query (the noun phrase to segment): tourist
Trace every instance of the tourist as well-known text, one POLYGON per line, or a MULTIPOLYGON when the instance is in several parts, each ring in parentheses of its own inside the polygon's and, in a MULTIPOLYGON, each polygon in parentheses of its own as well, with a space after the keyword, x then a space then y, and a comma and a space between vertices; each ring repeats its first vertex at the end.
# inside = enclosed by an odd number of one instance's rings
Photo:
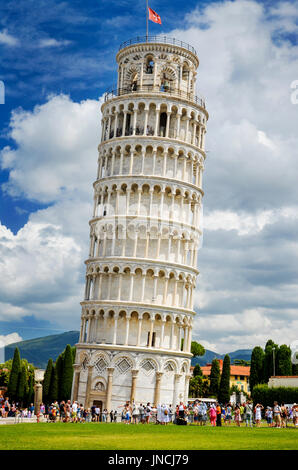
POLYGON ((4 403, 5 416, 3 417, 7 418, 10 410, 10 407, 9 398, 7 398, 4 403))
POLYGON ((128 402, 125 406, 125 420, 126 424, 130 424, 131 421, 132 409, 128 402))
POLYGON ((183 403, 184 402, 180 402, 179 406, 178 407, 178 414, 179 418, 182 418, 182 420, 185 416, 185 407, 183 403))
POLYGON ((110 422, 112 423, 114 418, 114 414, 112 409, 110 412, 110 422))
POLYGON ((89 422, 87 423, 91 422, 92 416, 90 407, 89 409, 82 407, 81 411, 81 415, 82 423, 89 422))
POLYGON ((77 417, 78 405, 76 401, 74 401, 71 406, 70 408, 72 421, 74 424, 74 422, 77 423, 78 421, 77 417))
POLYGON ((138 408, 139 416, 139 423, 140 421, 143 425, 145 422, 144 416, 145 412, 145 409, 141 402, 138 408))
POLYGON ((92 422, 95 422, 96 420, 96 412, 95 414, 96 407, 97 406, 93 405, 92 404, 91 411, 92 422))
POLYGON ((193 410, 194 414, 194 424, 197 425, 198 425, 199 419, 199 405, 196 403, 193 410))
POLYGON ((283 428, 287 427, 287 408, 286 408, 284 403, 282 403, 281 406, 281 415, 280 413, 281 419, 281 427, 283 428))
POLYGON ((297 427, 298 425, 298 406, 295 402, 292 407, 292 417, 294 426, 297 427))
POLYGON ((95 410, 95 421, 98 422, 100 421, 100 418, 101 410, 98 405, 96 405, 95 410))
POLYGON ((102 413, 102 422, 107 422, 107 420, 108 410, 106 409, 104 409, 102 413))
POLYGON ((241 411, 239 406, 237 405, 235 409, 235 421, 236 425, 240 427, 241 423, 241 411))
POLYGON ((152 409, 150 405, 150 402, 148 402, 145 408, 145 421, 148 425, 149 423, 150 418, 152 410, 152 409))
POLYGON ((244 416, 245 410, 243 404, 240 404, 240 413, 241 421, 244 421, 244 416))
POLYGON ((226 408, 226 415, 225 424, 231 425, 229 424, 231 424, 232 416, 232 407, 230 403, 229 403, 226 408))
POLYGON ((246 427, 251 426, 249 427, 253 427, 252 418, 253 420, 253 407, 252 403, 248 401, 249 402, 245 403, 245 407, 244 405, 245 411, 245 417, 246 427))
POLYGON ((274 401, 273 413, 274 423, 275 421, 275 426, 276 428, 280 428, 281 426, 281 407, 279 406, 277 401, 274 401))
POLYGON ((169 422, 170 421, 169 416, 169 409, 168 405, 164 404, 163 404, 161 409, 162 413, 162 424, 163 424, 167 425, 169 422))
POLYGON ((198 414, 199 422, 200 426, 205 425, 206 425, 207 421, 207 406, 204 402, 200 402, 199 405, 199 410, 198 414))
POLYGON ((157 424, 161 424, 162 420, 162 408, 161 404, 158 404, 157 407, 156 423, 157 424))
POLYGON ((65 406, 65 402, 63 401, 61 401, 59 407, 59 409, 60 421, 66 422, 65 421, 66 416, 65 411, 66 413, 65 406))
POLYGON ((221 407, 219 403, 217 403, 216 406, 216 426, 221 426, 222 422, 221 424, 221 407))
POLYGON ((138 413, 138 409, 134 401, 133 402, 131 407, 132 411, 132 422, 133 424, 137 424, 138 413))
POLYGON ((171 403, 169 406, 169 422, 172 422, 173 418, 173 412, 174 414, 173 410, 172 405, 171 403))
POLYGON ((268 427, 272 427, 273 425, 273 411, 271 407, 267 406, 265 413, 265 417, 267 421, 268 427))
POLYGON ((258 403, 255 407, 255 417, 256 425, 258 428, 261 424, 262 414, 263 405, 262 405, 258 403))
POLYGON ((217 415, 216 410, 212 405, 209 410, 209 414, 211 426, 216 426, 216 419, 217 415))

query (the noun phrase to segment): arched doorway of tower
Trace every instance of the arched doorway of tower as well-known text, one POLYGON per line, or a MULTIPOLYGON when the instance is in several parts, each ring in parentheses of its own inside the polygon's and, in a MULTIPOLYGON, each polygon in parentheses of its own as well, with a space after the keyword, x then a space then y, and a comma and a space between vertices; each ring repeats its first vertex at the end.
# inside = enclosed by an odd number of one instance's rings
POLYGON ((89 404, 90 402, 91 406, 98 407, 100 410, 99 420, 101 420, 102 413, 106 406, 106 387, 104 383, 104 381, 100 380, 97 379, 93 388, 91 391, 90 395, 90 399, 89 404))

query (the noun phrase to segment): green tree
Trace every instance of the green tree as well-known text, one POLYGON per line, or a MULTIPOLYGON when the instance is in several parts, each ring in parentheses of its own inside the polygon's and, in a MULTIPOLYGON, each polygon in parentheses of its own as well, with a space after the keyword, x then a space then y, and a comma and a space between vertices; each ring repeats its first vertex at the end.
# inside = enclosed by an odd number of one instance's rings
POLYGON ((292 375, 297 376, 298 374, 298 364, 292 364, 292 375))
POLYGON ((55 371, 57 379, 57 388, 58 398, 57 398, 60 402, 62 399, 62 381, 64 365, 64 353, 61 353, 58 357, 55 363, 55 371))
POLYGON ((29 405, 34 402, 34 381, 35 383, 34 376, 34 370, 33 366, 31 366, 29 371, 28 386, 28 390, 26 400, 26 404, 29 405))
POLYGON ((59 392, 59 384, 58 375, 57 366, 52 365, 51 379, 48 396, 48 403, 51 403, 59 399, 60 401, 59 392))
POLYGON ((230 399, 230 392, 229 394, 230 386, 230 359, 229 355, 225 355, 223 363, 223 366, 220 381, 219 387, 218 398, 219 402, 223 404, 229 403, 230 399))
POLYGON ((278 349, 278 345, 273 342, 272 340, 268 340, 265 347, 264 367, 263 378, 263 382, 267 383, 270 377, 274 375, 274 371, 277 372, 277 361, 278 349), (273 356, 274 358, 274 365, 273 362, 273 356))
POLYGON ((205 353, 206 352, 204 347, 196 341, 192 341, 191 344, 191 352, 195 358, 196 357, 203 356, 205 353))
POLYGON ((17 396, 19 380, 20 376, 21 366, 21 362, 19 349, 16 346, 14 353, 14 355, 12 363, 11 371, 8 384, 8 395, 11 400, 17 400, 17 396))
POLYGON ((264 375, 264 359, 265 355, 263 350, 260 346, 256 346, 252 351, 251 358, 250 375, 249 379, 250 389, 252 391, 254 386, 256 385, 264 382, 263 373, 264 375))
POLYGON ((234 359, 233 362, 234 365, 249 366, 250 366, 251 362, 252 361, 248 361, 243 359, 234 359))
POLYGON ((277 367, 276 374, 282 376, 291 375, 292 373, 291 351, 290 347, 284 344, 279 347, 277 354, 277 367))
POLYGON ((51 379, 53 368, 53 360, 50 358, 48 361, 44 377, 43 384, 43 401, 44 403, 48 403, 50 387, 51 383, 51 379))
POLYGON ((189 396, 196 398, 202 396, 202 383, 203 381, 201 376, 195 376, 190 379, 189 386, 189 396))
POLYGON ((25 399, 26 401, 27 385, 27 380, 28 380, 27 376, 26 365, 24 364, 22 364, 21 369, 19 375, 18 385, 17 392, 17 399, 19 403, 23 406, 25 399))
POLYGON ((63 365, 62 379, 61 386, 61 396, 63 400, 69 400, 71 396, 72 383, 73 377, 73 357, 72 353, 71 346, 68 344, 65 349, 63 365))
POLYGON ((209 386, 211 396, 213 396, 217 397, 218 395, 220 379, 220 367, 219 362, 217 359, 213 359, 211 367, 210 378, 210 388, 209 386))
POLYGON ((193 375, 194 377, 199 376, 201 376, 202 378, 203 374, 202 370, 199 364, 197 363, 194 368, 193 371, 193 375))

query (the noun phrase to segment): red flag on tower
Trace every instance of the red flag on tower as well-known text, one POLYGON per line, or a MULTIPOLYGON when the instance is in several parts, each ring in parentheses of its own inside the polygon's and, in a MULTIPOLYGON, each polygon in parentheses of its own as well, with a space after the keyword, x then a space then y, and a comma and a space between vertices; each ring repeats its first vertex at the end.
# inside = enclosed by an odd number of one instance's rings
POLYGON ((161 19, 159 15, 153 10, 149 7, 148 6, 149 14, 149 20, 150 20, 156 23, 161 24, 161 19))

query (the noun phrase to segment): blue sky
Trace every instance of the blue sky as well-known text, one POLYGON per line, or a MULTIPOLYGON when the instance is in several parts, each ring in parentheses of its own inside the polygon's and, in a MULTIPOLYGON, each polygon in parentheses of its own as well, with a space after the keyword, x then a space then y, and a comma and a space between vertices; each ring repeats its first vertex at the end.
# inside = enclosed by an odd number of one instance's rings
MULTIPOLYGON (((298 79, 297 64, 298 2, 258 1, 154 1, 148 3, 162 17, 162 27, 150 22, 150 34, 168 34, 194 45, 200 58, 198 91, 206 97, 210 118, 206 142, 208 155, 204 177, 204 243, 199 258, 200 273, 196 298, 196 308, 199 313, 194 332, 197 339, 220 352, 261 343, 271 335, 279 342, 288 342, 298 338, 297 253, 296 239, 297 227, 297 119, 298 107, 291 103, 291 82, 298 79), (290 327, 289 340, 284 336, 290 327)), ((115 55, 121 42, 145 33, 145 1, 21 1, 0 4, 0 78, 6 86, 5 104, 0 106, 0 255, 0 337, 15 333, 24 339, 79 328, 80 308, 84 285, 84 260, 87 256, 88 228, 92 198, 91 186, 96 174, 96 149, 100 133, 99 99, 116 81, 115 55), (60 135, 61 125, 68 131, 60 135)))

